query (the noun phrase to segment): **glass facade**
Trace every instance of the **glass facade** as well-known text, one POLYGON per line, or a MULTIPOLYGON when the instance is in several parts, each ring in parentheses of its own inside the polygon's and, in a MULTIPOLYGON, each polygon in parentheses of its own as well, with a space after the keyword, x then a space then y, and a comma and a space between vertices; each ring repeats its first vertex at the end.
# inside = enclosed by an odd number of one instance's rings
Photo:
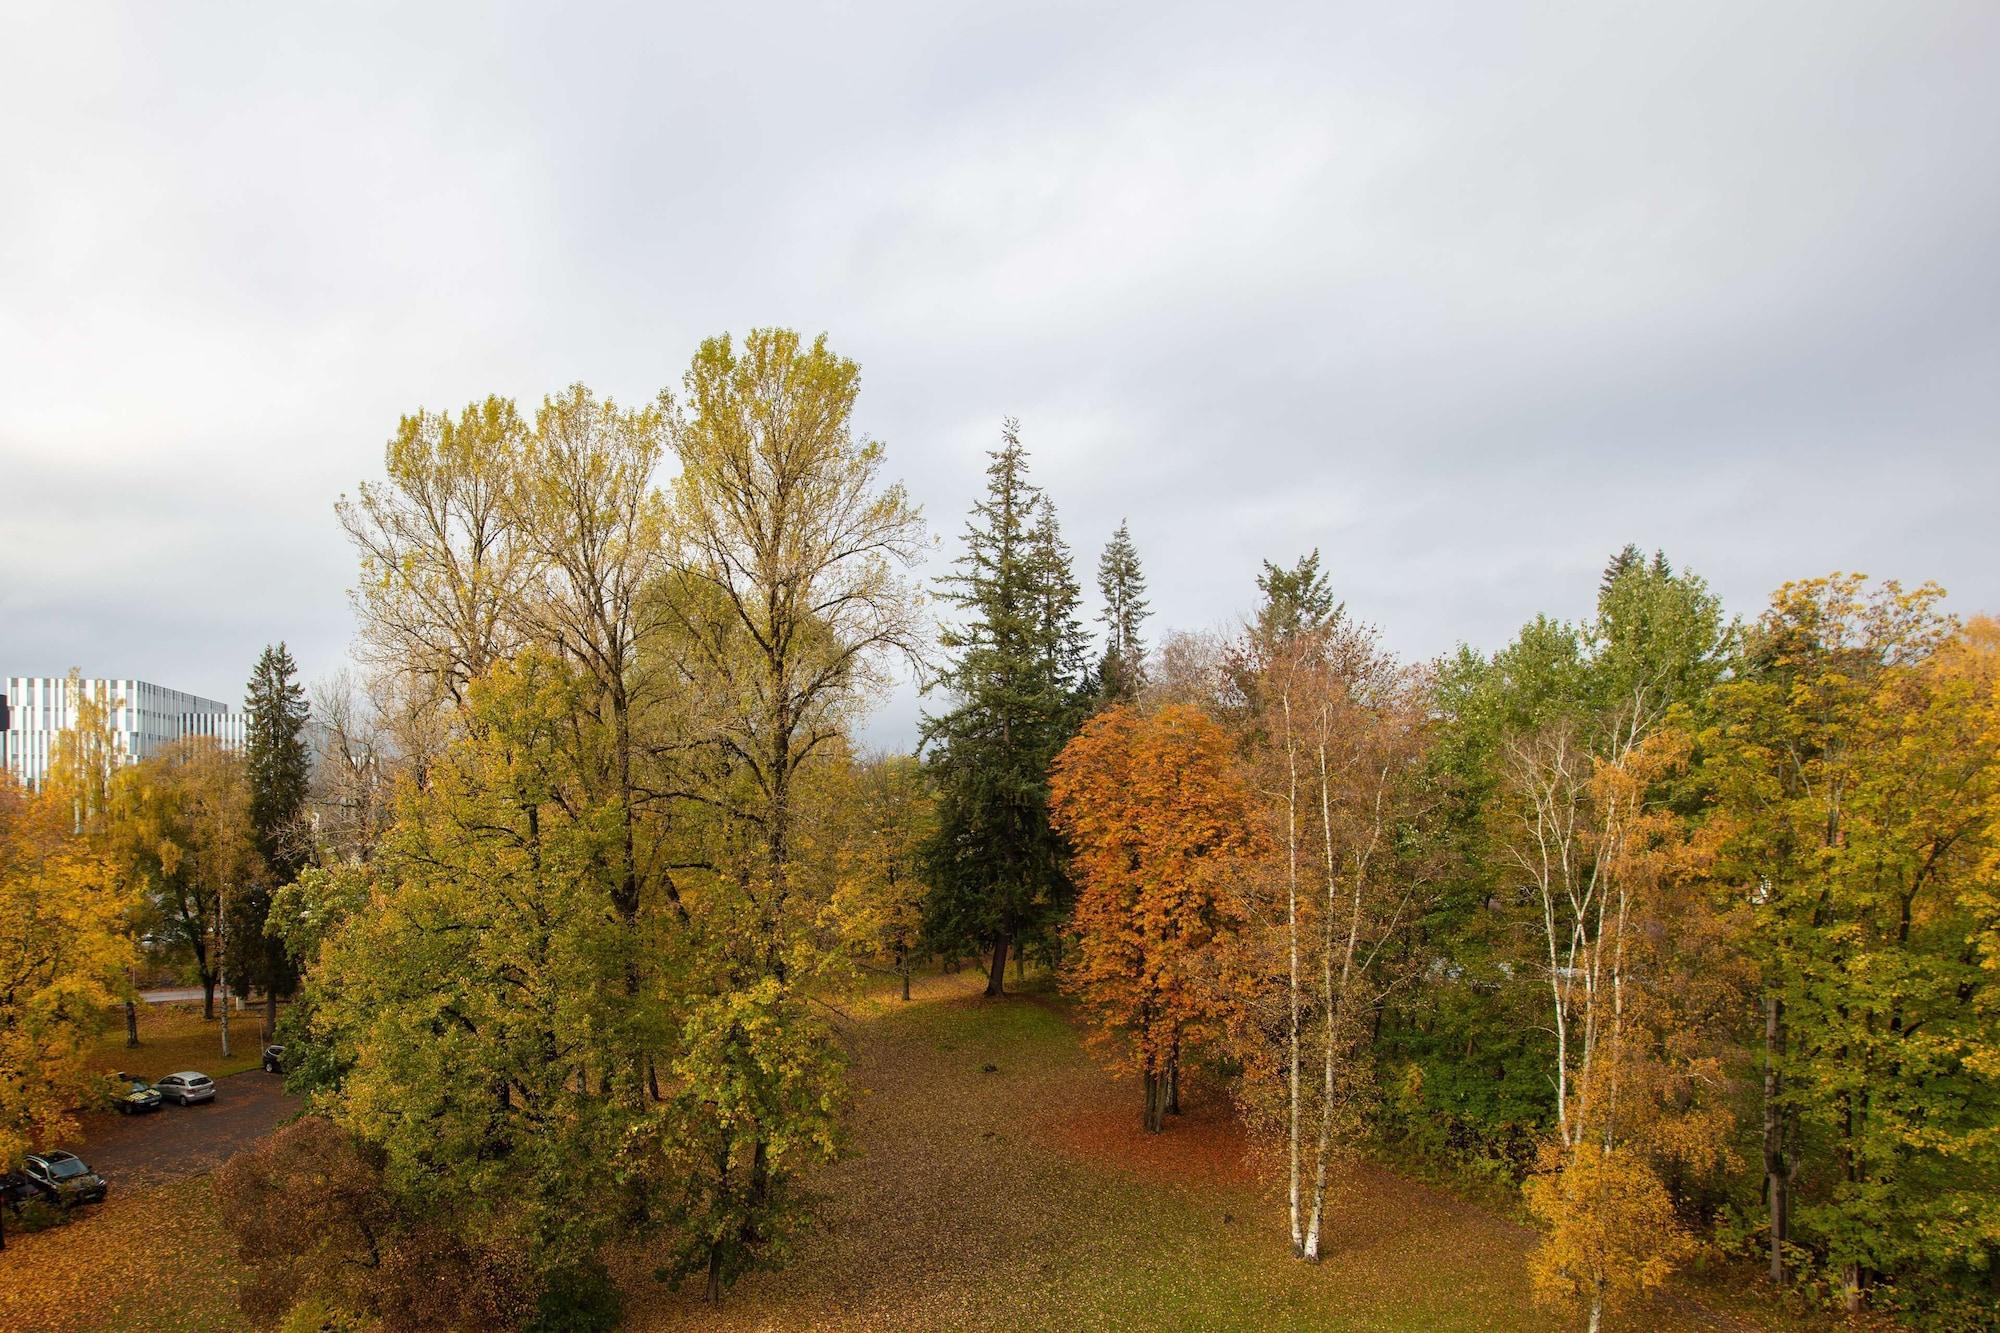
MULTIPOLYGON (((240 748, 244 741, 245 716, 224 703, 134 679, 86 678, 79 683, 86 696, 106 702, 122 763, 149 757, 171 741, 194 735, 214 737, 227 748, 240 748)), ((78 702, 66 677, 8 677, 0 701, 0 761, 29 787, 38 787, 46 777, 58 734, 75 724, 78 702)))

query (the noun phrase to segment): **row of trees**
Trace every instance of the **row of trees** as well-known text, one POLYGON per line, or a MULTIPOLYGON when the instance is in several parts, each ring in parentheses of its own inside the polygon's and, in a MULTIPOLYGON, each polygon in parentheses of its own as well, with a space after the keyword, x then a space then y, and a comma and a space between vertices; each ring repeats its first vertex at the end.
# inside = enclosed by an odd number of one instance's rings
POLYGON ((675 394, 627 409, 576 386, 527 414, 502 398, 402 421, 377 480, 338 509, 358 553, 363 677, 334 680, 315 701, 316 766, 296 747, 308 716, 281 648, 258 665, 247 754, 196 744, 117 770, 94 723, 78 730, 46 792, 0 799, 0 964, 26 972, 40 955, 9 936, 68 940, 64 977, 22 984, 42 1018, 7 1018, 5 1060, 49 1090, 17 1139, 78 1096, 74 1033, 50 1043, 50 1015, 103 1009, 142 929, 178 937, 200 975, 298 992, 287 1032, 314 1114, 221 1178, 256 1277, 244 1301, 271 1316, 300 1301, 408 1328, 615 1319, 606 1248, 643 1238, 712 1299, 749 1267, 781 1258, 811 1214, 803 1173, 840 1152, 846 1091, 837 994, 870 967, 909 981, 920 960, 983 957, 991 997, 1029 957, 1056 971, 1099 1021, 1101 1049, 1140 1075, 1148 1130, 1178 1112, 1184 1072, 1228 1082, 1273 1161, 1295 1254, 1319 1259, 1343 1158, 1384 1142, 1522 1187, 1545 1228, 1536 1289, 1590 1316, 1660 1282, 1700 1244, 1763 1249, 1775 1279, 1815 1283, 1849 1302, 1972 1308, 1997 1264, 2000 1068, 1995 1059, 2000 637, 1942 615, 1937 592, 1839 577, 1785 587, 1754 625, 1730 623, 1703 581, 1629 548, 1610 563, 1587 621, 1534 620, 1501 652, 1401 663, 1339 603, 1317 555, 1262 569, 1257 610, 1232 634, 1173 635, 1149 653, 1141 561, 1122 524, 1098 564, 1103 650, 1093 653, 1069 548, 1010 421, 941 596, 951 613, 939 655, 910 571, 927 546, 920 517, 851 422, 859 369, 784 330, 704 342, 675 394), (931 678, 919 757, 859 758, 852 725, 898 659, 931 678))
MULTIPOLYGON (((288 653, 280 644, 261 655, 246 698, 247 744, 241 754, 225 751, 205 737, 178 742, 131 764, 111 721, 117 701, 71 675, 65 707, 74 721, 57 739, 48 776, 37 791, 25 791, 11 773, 0 772, 0 1171, 76 1131, 75 1112, 99 1099, 107 1070, 91 1066, 87 1052, 122 999, 129 1045, 139 1044, 134 988, 137 967, 149 955, 187 963, 203 986, 208 1016, 224 972, 240 989, 261 986, 270 998, 266 1029, 275 1019, 275 1001, 293 982, 288 955, 266 931, 270 893, 291 878, 309 846, 306 710, 288 653)), ((230 1054, 226 1007, 221 1020, 222 1054, 230 1054)))
POLYGON ((1703 581, 1628 548, 1607 567, 1594 616, 1578 625, 1537 618, 1506 648, 1414 668, 1397 662, 1335 602, 1315 556, 1261 576, 1262 606, 1238 634, 1170 639, 1136 707, 1114 706, 1087 721, 1054 760, 1052 806, 1079 889, 1068 978, 1145 1082, 1148 1128, 1174 1108, 1179 1067, 1192 1055, 1221 1060, 1280 1166, 1295 1253, 1320 1256, 1327 1191, 1340 1155, 1382 1140, 1521 1183, 1546 1232, 1532 1270, 1539 1294, 1589 1315, 1656 1285, 1702 1243, 1764 1247, 1772 1279, 1951 1320, 1991 1303, 2000 1207, 1996 856, 2000 849, 2000 645, 1989 621, 1962 627, 1939 610, 1940 591, 1840 576, 1785 586, 1755 624, 1730 623, 1703 581))

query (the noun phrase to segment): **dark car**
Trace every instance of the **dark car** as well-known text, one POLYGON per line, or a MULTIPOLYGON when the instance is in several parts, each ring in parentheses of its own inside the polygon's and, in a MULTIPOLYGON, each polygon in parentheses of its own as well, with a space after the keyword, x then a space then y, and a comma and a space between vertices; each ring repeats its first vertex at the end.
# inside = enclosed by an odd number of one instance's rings
POLYGON ((212 1101, 216 1093, 215 1085, 208 1075, 194 1071, 183 1071, 163 1077, 153 1086, 163 1098, 183 1106, 198 1102, 212 1101))
POLYGON ((265 1072, 274 1073, 283 1073, 286 1047, 281 1044, 267 1046, 262 1053, 262 1066, 265 1072))
POLYGON ((0 1171, 0 1208, 18 1209, 23 1205, 41 1197, 42 1192, 24 1173, 11 1171, 0 1171))
POLYGON ((86 1203, 102 1202, 107 1192, 107 1183, 74 1154, 61 1151, 29 1155, 24 1162, 22 1173, 47 1198, 63 1207, 86 1203))
POLYGON ((121 1073, 115 1077, 122 1086, 113 1091, 114 1108, 122 1114, 131 1114, 160 1110, 163 1104, 161 1094, 147 1081, 132 1075, 121 1073))

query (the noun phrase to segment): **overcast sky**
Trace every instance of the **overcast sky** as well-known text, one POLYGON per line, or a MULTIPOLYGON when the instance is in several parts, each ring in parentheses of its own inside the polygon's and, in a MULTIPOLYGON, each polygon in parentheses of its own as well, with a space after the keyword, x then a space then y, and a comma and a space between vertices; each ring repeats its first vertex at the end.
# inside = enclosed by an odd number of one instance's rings
MULTIPOLYGON (((236 701, 259 647, 286 638, 311 678, 345 660, 353 563, 331 505, 373 475, 400 413, 502 393, 528 404, 576 379, 625 401, 677 384, 701 336, 765 323, 821 331, 864 368, 857 425, 880 440, 951 553, 1003 415, 1015 415, 1089 580, 1105 534, 1129 515, 1160 628, 1220 625, 1249 608, 1258 561, 1320 548, 1340 595, 1408 655, 1499 645, 1533 612, 1583 615, 1608 552, 1631 540, 1704 574, 1746 615, 1782 580, 1841 569, 1947 584, 1960 612, 2000 607, 2000 3, 1351 6, 949 4, 871 6, 393 6, 9 4, 0 20, 0 673, 129 675, 236 701)), ((870 736, 906 744, 917 704, 889 699, 870 736)))

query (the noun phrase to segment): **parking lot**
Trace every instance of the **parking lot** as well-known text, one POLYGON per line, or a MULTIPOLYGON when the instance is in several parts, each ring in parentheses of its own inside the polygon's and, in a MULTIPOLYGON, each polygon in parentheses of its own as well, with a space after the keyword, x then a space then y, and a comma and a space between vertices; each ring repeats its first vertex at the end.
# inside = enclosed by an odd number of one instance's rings
POLYGON ((114 1194, 208 1171, 260 1140, 299 1109, 299 1099, 284 1092, 282 1077, 257 1070, 217 1078, 215 1100, 190 1106, 165 1105, 155 1112, 127 1116, 108 1111, 90 1113, 82 1118, 82 1131, 76 1140, 60 1145, 76 1153, 108 1181, 114 1194))

